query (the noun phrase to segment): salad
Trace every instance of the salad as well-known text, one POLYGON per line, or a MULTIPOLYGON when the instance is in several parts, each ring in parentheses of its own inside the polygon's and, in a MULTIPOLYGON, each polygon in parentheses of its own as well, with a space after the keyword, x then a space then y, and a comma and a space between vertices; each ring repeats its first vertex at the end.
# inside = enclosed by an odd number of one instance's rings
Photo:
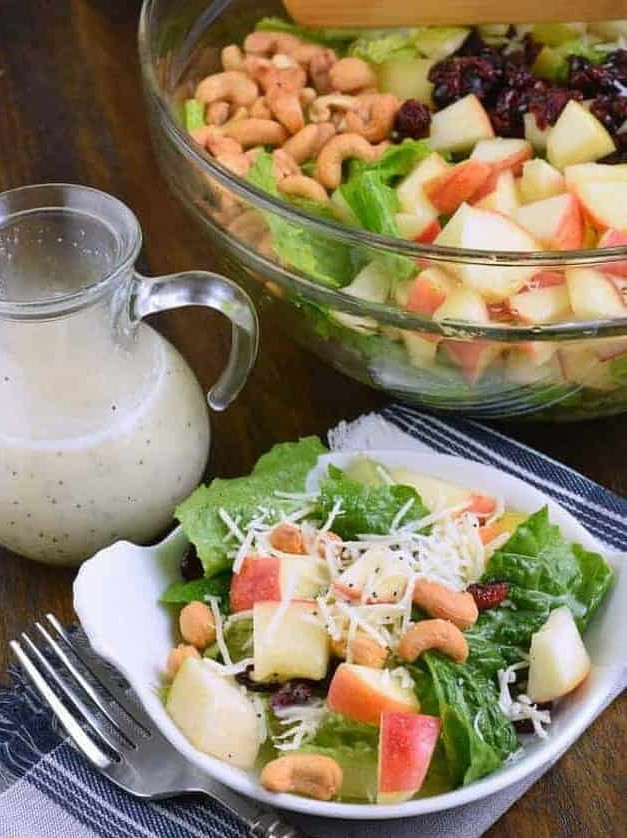
MULTIPOLYGON (((256 31, 222 50, 222 71, 197 80, 193 96, 183 102, 183 121, 190 134, 216 161, 255 186, 318 217, 390 237, 474 251, 554 252, 627 246, 627 22, 469 27, 426 27, 398 30, 309 30, 272 17, 259 21, 256 31)), ((416 261, 400 254, 368 251, 290 222, 270 211, 260 212, 218 191, 209 199, 217 221, 260 253, 319 283, 367 303, 391 305, 435 321, 532 328, 556 323, 626 318, 627 273, 624 260, 583 267, 497 266, 475 262, 416 261)), ((588 414, 594 405, 624 407, 627 340, 503 342, 459 339, 458 335, 387 327, 374 316, 357 316, 292 297, 319 343, 336 340, 344 351, 343 367, 350 369, 353 352, 365 361, 371 382, 397 394, 418 394, 430 406, 450 406, 455 398, 482 412, 482 388, 496 405, 487 412, 530 412, 543 405, 562 404, 565 412, 588 414), (511 395, 525 387, 523 399, 511 395)), ((269 280, 268 292, 286 293, 269 280)))
POLYGON ((458 788, 491 773, 520 756, 529 737, 547 737, 561 698, 585 680, 591 665, 581 636, 612 582, 612 571, 603 557, 565 539, 544 508, 528 516, 505 506, 501 498, 402 468, 390 468, 358 455, 342 470, 330 465, 316 492, 306 492, 306 478, 325 449, 316 437, 274 447, 246 478, 214 481, 197 489, 176 512, 192 546, 181 563, 182 579, 166 589, 161 600, 176 611, 181 642, 168 655, 163 697, 168 714, 194 747, 239 768, 257 772, 263 788, 318 798, 390 804, 458 788))

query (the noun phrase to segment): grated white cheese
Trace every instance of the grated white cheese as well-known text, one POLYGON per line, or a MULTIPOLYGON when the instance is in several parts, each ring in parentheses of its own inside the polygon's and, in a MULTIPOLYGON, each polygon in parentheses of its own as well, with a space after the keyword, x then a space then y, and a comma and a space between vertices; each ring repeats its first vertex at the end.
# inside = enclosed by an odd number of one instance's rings
POLYGON ((284 732, 272 735, 273 744, 278 750, 287 751, 299 749, 305 741, 313 738, 327 713, 326 705, 321 699, 316 699, 305 705, 294 705, 273 710, 281 726, 287 728, 284 732))
POLYGON ((222 617, 219 608, 219 600, 213 596, 208 596, 206 599, 210 606, 214 619, 216 631, 216 640, 219 650, 226 665, 233 665, 224 637, 222 617))
POLYGON ((341 514, 342 510, 342 499, 340 498, 336 500, 328 516, 326 521, 320 529, 319 533, 319 537, 330 531, 333 524, 336 518, 341 514))
POLYGON ((203 659, 208 667, 214 670, 219 674, 223 676, 231 676, 243 672, 254 663, 253 658, 245 658, 237 662, 228 665, 222 664, 210 658, 205 658, 203 659))
POLYGON ((240 543, 244 541, 244 535, 238 525, 224 508, 220 508, 218 511, 218 515, 233 537, 237 539, 240 543))
POLYGON ((397 680, 401 687, 405 689, 413 689, 414 685, 414 682, 410 674, 406 668, 400 665, 391 671, 391 676, 397 680))
POLYGON ((414 504, 415 500, 416 499, 412 498, 404 504, 395 516, 392 521, 390 528, 393 533, 399 528, 400 523, 409 511, 414 504))
POLYGON ((521 693, 515 701, 511 696, 509 686, 516 682, 516 672, 529 666, 528 661, 521 661, 508 667, 504 670, 499 670, 497 674, 499 686, 499 706, 505 716, 512 722, 517 721, 528 720, 532 723, 535 735, 544 739, 549 737, 543 726, 551 723, 550 710, 539 710, 527 695, 521 693))

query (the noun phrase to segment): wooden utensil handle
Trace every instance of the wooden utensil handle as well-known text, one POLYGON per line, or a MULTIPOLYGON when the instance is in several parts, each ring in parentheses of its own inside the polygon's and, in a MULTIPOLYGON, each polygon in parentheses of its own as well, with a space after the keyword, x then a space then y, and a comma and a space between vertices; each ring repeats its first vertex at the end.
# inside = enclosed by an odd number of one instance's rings
POLYGON ((409 2, 405 0, 284 0, 284 5, 292 17, 299 23, 316 27, 391 27, 400 26, 538 22, 612 20, 627 17, 627 0, 529 0, 463 0, 445 3, 427 2, 409 2))

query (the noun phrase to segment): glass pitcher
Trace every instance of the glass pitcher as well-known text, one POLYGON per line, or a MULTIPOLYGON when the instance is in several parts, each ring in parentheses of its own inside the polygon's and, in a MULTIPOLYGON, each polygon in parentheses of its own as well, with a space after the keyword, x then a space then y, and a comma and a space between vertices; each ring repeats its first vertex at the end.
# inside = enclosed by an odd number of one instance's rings
POLYGON ((64 185, 41 185, 14 190, 0 195, 0 543, 20 554, 51 564, 75 564, 120 537, 143 543, 157 537, 170 523, 174 506, 194 489, 204 473, 209 447, 208 403, 189 367, 177 351, 141 319, 155 311, 202 304, 224 313, 232 322, 232 348, 227 367, 207 397, 214 410, 224 409, 241 390, 256 357, 258 330, 256 314, 250 299, 239 287, 222 277, 199 270, 150 280, 133 271, 141 243, 141 230, 133 213, 116 199, 91 188, 64 185))

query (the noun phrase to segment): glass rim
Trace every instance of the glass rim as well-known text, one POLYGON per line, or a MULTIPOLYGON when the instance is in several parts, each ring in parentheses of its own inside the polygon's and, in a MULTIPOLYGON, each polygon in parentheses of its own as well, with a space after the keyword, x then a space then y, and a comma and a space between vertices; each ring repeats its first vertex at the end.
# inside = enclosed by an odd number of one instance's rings
MULTIPOLYGON (((115 196, 93 187, 61 182, 53 182, 28 185, 0 192, 0 229, 13 219, 33 213, 54 210, 87 213, 86 207, 72 202, 71 197, 80 195, 107 203, 117 223, 112 226, 112 230, 120 246, 114 265, 104 270, 95 281, 79 289, 66 292, 53 297, 22 301, 0 298, 0 318, 23 320, 44 319, 77 311, 100 299, 116 281, 133 267, 140 251, 142 242, 141 228, 138 219, 129 207, 115 196), (24 197, 28 199, 23 207, 13 208, 4 205, 6 201, 15 202, 24 197), (54 200, 55 194, 64 193, 70 200, 64 202, 54 200), (49 200, 44 199, 47 193, 49 200)), ((104 225, 108 222, 95 210, 90 214, 104 225)))

